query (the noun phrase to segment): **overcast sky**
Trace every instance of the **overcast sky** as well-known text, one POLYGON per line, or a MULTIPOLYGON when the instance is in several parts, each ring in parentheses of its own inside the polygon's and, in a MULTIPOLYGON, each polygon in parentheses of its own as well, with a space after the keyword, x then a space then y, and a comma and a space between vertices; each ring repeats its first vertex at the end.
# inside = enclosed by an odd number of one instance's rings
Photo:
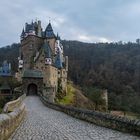
POLYGON ((42 25, 45 29, 49 21, 49 17, 50 17, 52 25, 56 34, 58 31, 62 39, 73 40, 77 40, 85 42, 96 42, 117 41, 121 40, 126 41, 134 41, 138 38, 140 38, 140 0, 0 0, 0 46, 4 46, 10 44, 14 42, 20 42, 20 37, 21 31, 26 22, 30 22, 33 20, 38 19, 42 21, 42 25))

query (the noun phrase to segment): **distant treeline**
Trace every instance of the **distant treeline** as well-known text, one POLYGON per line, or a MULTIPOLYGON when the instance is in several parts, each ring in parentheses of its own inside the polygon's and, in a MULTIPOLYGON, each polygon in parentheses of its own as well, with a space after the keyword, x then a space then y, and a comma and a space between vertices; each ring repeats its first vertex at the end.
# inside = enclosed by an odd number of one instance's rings
POLYGON ((69 78, 81 87, 87 88, 91 87, 95 87, 103 89, 108 89, 109 95, 109 107, 110 109, 119 110, 123 110, 135 112, 139 112, 140 114, 140 45, 135 43, 130 43, 130 42, 126 44, 118 43, 99 43, 95 44, 85 43, 74 41, 63 41, 65 52, 69 57, 69 78))
MULTIPOLYGON (((109 95, 109 109, 114 110, 123 110, 135 112, 140 112, 140 55, 140 45, 135 43, 128 43, 124 44, 120 43, 84 43, 76 41, 67 41, 63 41, 64 50, 65 54, 69 56, 69 79, 73 81, 75 84, 80 86, 83 90, 90 87, 92 91, 92 86, 100 89, 108 89, 109 95)), ((17 71, 17 61, 19 46, 21 44, 13 44, 4 48, 0 48, 0 63, 6 59, 12 63, 12 67, 13 71, 17 71)), ((93 92, 90 90, 90 94, 93 92)), ((88 93, 85 94, 88 96, 88 93)))
POLYGON ((12 69, 12 73, 15 73, 17 71, 18 63, 19 52, 19 48, 20 44, 15 43, 11 45, 9 45, 5 47, 0 48, 0 67, 1 65, 2 64, 4 60, 6 60, 11 63, 12 69))

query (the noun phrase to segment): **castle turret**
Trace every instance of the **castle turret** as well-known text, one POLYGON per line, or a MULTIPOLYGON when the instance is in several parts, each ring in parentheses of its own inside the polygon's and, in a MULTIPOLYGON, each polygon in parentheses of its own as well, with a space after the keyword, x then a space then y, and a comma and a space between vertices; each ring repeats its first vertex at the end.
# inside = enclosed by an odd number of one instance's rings
POLYGON ((26 23, 25 28, 25 32, 26 36, 31 35, 35 35, 35 29, 33 21, 31 24, 26 23))

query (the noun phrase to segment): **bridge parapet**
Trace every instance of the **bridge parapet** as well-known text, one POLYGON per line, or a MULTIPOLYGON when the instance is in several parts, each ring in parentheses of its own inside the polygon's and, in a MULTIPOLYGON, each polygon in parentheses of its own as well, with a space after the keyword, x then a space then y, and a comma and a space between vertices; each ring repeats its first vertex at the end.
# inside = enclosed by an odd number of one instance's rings
POLYGON ((25 106, 22 102, 22 101, 25 97, 25 95, 22 95, 22 96, 18 98, 19 99, 13 101, 6 104, 5 108, 5 112, 7 112, 11 111, 13 112, 0 114, 0 140, 5 140, 9 138, 9 137, 19 125, 20 123, 23 119, 25 115, 25 106), (11 104, 11 108, 10 106, 11 104))
POLYGON ((140 120, 131 120, 127 118, 123 117, 115 116, 108 113, 105 113, 93 111, 90 110, 80 109, 73 107, 69 107, 61 105, 56 104, 48 101, 47 100, 46 98, 41 96, 41 99, 44 104, 49 107, 56 110, 61 111, 76 118, 90 122, 98 125, 113 129, 118 130, 120 131, 129 133, 140 136, 140 120))
POLYGON ((13 101, 11 101, 7 103, 6 104, 4 107, 3 112, 6 113, 14 111, 14 110, 20 106, 21 106, 23 100, 26 96, 26 94, 24 94, 17 99, 13 101))

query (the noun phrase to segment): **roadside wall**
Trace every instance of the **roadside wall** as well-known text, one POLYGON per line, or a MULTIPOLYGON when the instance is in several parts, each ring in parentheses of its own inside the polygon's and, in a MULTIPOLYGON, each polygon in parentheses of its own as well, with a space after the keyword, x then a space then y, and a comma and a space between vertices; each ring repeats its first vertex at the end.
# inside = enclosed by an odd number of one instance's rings
POLYGON ((53 103, 47 101, 45 97, 41 97, 42 102, 47 106, 51 108, 56 110, 61 111, 76 118, 90 122, 98 125, 113 129, 118 130, 123 132, 127 132, 132 134, 140 136, 140 120, 130 120, 124 117, 114 116, 110 114, 106 113, 104 113, 88 110, 75 108, 73 107, 68 107, 61 105, 60 105, 53 103))
POLYGON ((24 96, 20 96, 22 97, 18 97, 20 98, 16 100, 8 103, 6 104, 5 111, 8 112, 12 110, 12 111, 13 112, 0 114, 0 140, 7 140, 10 136, 15 130, 19 125, 20 123, 23 119, 25 115, 25 105, 21 102, 19 101, 22 101, 24 98, 24 96), (10 103, 12 105, 12 109, 11 110, 11 107, 9 111, 9 107, 10 103), (15 104, 15 109, 14 107, 15 104))

